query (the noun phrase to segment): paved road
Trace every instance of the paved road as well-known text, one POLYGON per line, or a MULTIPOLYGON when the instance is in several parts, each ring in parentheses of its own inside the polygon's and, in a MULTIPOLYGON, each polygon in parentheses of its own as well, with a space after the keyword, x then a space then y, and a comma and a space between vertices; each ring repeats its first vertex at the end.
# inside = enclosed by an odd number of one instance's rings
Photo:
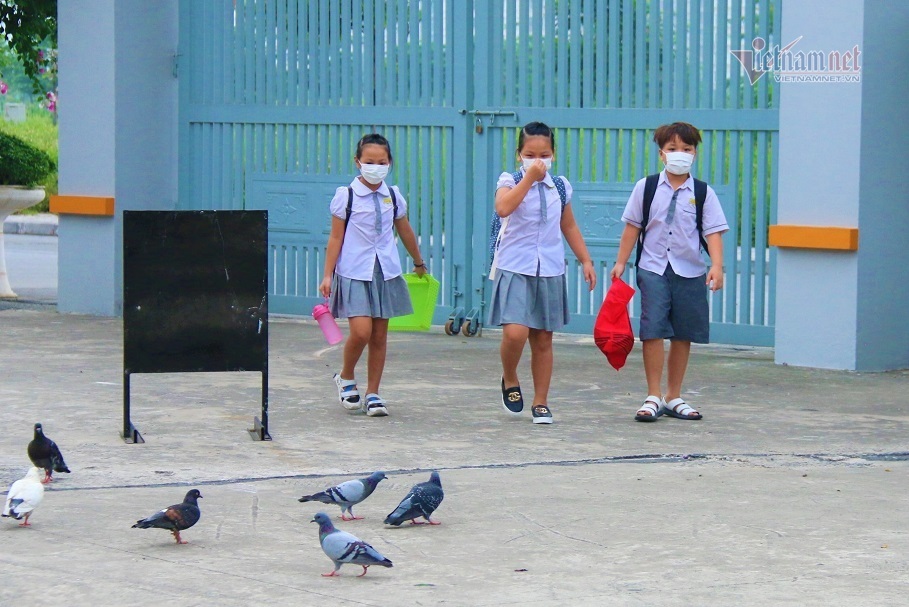
MULTIPOLYGON (((620 373, 612 370, 587 336, 556 336, 556 368, 551 395, 557 423, 544 428, 505 415, 498 401, 498 335, 490 330, 481 338, 446 337, 438 327, 425 334, 392 333, 382 390, 392 415, 381 419, 349 414, 339 406, 330 373, 339 365, 341 346, 327 347, 315 322, 275 318, 269 323, 271 443, 252 442, 246 432, 259 408, 259 378, 253 373, 136 374, 132 382, 132 418, 148 443, 128 446, 117 437, 122 403, 122 321, 37 310, 0 310, 0 486, 22 477, 28 464, 25 449, 37 420, 60 445, 72 470, 52 483, 28 530, 0 519, 0 605, 134 606, 359 605, 553 606, 904 605, 909 591, 909 443, 909 372, 849 373, 774 365, 768 349, 699 347, 694 350, 686 396, 706 414, 701 423, 663 418, 647 425, 631 420, 644 382, 639 345, 620 373), (393 560, 394 569, 371 569, 363 579, 348 565, 337 580, 319 577, 332 566, 320 550, 311 517, 321 509, 393 560), (412 483, 428 478, 430 469, 440 469, 447 496, 436 515, 442 526, 392 528, 381 523, 412 483), (381 467, 390 477, 355 512, 366 520, 341 523, 338 508, 297 502, 299 496, 381 467), (180 499, 191 486, 202 490, 202 521, 183 535, 191 544, 178 547, 164 531, 131 529, 132 522, 180 499)), ((519 369, 530 394, 527 356, 519 369)))
POLYGON ((58 239, 54 236, 40 236, 16 234, 4 234, 7 269, 11 286, 21 300, 43 301, 57 301, 57 255, 58 239))

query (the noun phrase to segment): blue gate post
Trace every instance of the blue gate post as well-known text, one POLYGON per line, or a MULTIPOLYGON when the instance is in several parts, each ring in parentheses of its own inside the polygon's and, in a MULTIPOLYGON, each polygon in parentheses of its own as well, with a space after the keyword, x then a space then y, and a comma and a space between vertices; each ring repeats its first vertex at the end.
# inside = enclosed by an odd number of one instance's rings
MULTIPOLYGON (((468 114, 454 121, 451 155, 452 163, 451 170, 452 198, 449 202, 451 222, 445 231, 445 256, 451 261, 445 265, 449 271, 450 305, 453 311, 458 308, 468 309, 472 305, 471 278, 471 242, 473 201, 473 165, 469 162, 474 152, 473 127, 468 114)), ((469 110, 474 97, 474 2, 470 0, 448 3, 454 31, 452 50, 453 60, 453 81, 460 84, 452 89, 453 111, 469 110)), ((461 322, 456 318, 454 323, 458 328, 461 322)))

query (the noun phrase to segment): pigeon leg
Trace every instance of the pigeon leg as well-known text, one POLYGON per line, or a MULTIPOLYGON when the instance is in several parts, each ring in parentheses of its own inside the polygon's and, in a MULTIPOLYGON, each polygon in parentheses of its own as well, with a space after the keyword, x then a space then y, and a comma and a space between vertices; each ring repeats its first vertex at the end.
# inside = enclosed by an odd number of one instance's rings
POLYGON ((436 521, 427 516, 426 519, 430 525, 440 525, 441 523, 440 521, 436 521))
POLYGON ((366 575, 368 568, 368 566, 365 566, 361 565, 363 569, 363 572, 356 577, 362 577, 366 575))
POLYGON ((24 515, 24 521, 18 525, 21 527, 28 527, 32 525, 28 522, 31 513, 30 512, 24 515))
POLYGON ((410 522, 411 525, 421 525, 425 524, 425 523, 417 521, 416 519, 412 519, 410 522))
POLYGON ((189 543, 181 538, 179 530, 174 530, 173 533, 174 536, 177 544, 186 544, 189 543))
POLYGON ((42 481, 41 480, 42 484, 46 484, 50 482, 52 482, 52 473, 50 469, 45 469, 45 477, 42 481))
POLYGON ((335 570, 333 571, 328 573, 324 573, 320 575, 323 577, 340 577, 340 574, 335 570))
POLYGON ((346 510, 351 516, 347 517, 344 510, 342 510, 341 520, 346 521, 361 520, 365 517, 356 517, 352 511, 352 507, 346 510))

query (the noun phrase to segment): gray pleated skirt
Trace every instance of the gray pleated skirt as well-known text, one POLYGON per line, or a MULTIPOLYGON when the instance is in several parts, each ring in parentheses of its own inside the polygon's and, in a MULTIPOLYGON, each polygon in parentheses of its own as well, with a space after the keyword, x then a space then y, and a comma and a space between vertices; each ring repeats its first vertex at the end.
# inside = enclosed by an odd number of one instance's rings
POLYGON ((556 332, 569 322, 566 280, 565 275, 550 277, 537 277, 499 270, 493 284, 487 326, 498 326, 506 324, 519 324, 530 328, 556 332))
POLYGON ((379 262, 376 257, 372 281, 364 281, 341 277, 336 273, 333 278, 329 306, 334 318, 347 318, 359 316, 388 319, 394 317, 412 314, 413 310, 407 284, 401 276, 385 281, 379 262))

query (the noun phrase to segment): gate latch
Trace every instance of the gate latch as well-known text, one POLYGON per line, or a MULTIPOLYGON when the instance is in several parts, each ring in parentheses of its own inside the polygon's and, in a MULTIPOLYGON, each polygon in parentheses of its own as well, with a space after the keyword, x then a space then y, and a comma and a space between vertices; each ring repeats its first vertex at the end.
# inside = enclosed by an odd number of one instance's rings
POLYGON ((462 109, 458 111, 462 115, 471 114, 475 117, 476 123, 475 129, 478 134, 483 133, 483 121, 482 117, 487 116, 489 117, 489 126, 493 126, 495 121, 496 116, 511 116, 517 121, 517 114, 515 111, 493 110, 477 110, 479 109, 470 110, 462 109))

